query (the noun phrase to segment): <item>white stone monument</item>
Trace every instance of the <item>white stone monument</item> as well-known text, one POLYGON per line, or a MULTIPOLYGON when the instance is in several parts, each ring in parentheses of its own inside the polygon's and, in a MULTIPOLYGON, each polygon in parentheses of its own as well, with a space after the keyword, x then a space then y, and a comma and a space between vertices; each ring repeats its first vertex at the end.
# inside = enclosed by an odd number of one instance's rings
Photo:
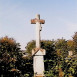
POLYGON ((36 15, 36 18, 31 20, 31 24, 36 24, 36 49, 35 47, 32 51, 33 59, 33 65, 34 73, 34 77, 44 77, 44 57, 43 57, 46 53, 45 49, 41 49, 40 47, 40 43, 41 37, 40 36, 40 32, 42 29, 41 24, 44 24, 45 22, 45 20, 40 19, 40 15, 38 15, 40 14, 36 15))
POLYGON ((71 56, 73 56, 73 51, 68 51, 68 55, 71 56))

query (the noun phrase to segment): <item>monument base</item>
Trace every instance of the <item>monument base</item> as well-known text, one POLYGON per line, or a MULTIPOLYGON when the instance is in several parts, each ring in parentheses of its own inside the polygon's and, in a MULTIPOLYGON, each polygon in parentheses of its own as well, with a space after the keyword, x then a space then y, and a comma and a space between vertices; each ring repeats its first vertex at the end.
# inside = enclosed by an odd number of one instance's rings
POLYGON ((43 75, 35 75, 37 76, 33 76, 36 77, 46 77, 43 75))
POLYGON ((44 77, 46 76, 42 76, 38 75, 40 76, 33 76, 36 77, 44 77))

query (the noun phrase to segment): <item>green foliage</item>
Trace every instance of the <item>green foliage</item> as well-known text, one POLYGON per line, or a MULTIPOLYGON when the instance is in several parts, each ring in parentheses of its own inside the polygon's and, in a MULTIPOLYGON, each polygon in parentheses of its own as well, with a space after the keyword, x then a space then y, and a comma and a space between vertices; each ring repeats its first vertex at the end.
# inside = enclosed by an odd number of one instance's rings
POLYGON ((65 61, 65 65, 67 65, 63 68, 65 68, 64 73, 65 71, 65 77, 71 76, 76 77, 77 75, 77 58, 74 58, 70 57, 70 59, 66 60, 65 61))
POLYGON ((63 39, 59 39, 55 41, 56 50, 57 49, 61 49, 62 51, 66 51, 67 47, 67 41, 66 40, 62 38, 63 39))
MULTIPOLYGON (((44 56, 45 72, 44 72, 46 77, 77 77, 77 60, 76 56, 77 58, 76 52, 77 54, 77 32, 76 32, 73 37, 73 40, 66 40, 62 38, 63 39, 57 39, 56 41, 46 40, 42 40, 41 43, 41 48, 45 49, 46 51, 46 55, 44 56), (72 56, 68 56, 68 51, 73 51, 74 53, 74 55, 72 56)), ((26 47, 26 51, 28 54, 26 57, 26 58, 21 57, 23 56, 23 55, 20 49, 20 45, 21 44, 17 43, 16 42, 13 38, 9 38, 6 36, 7 37, 0 38, 0 77, 32 77, 33 75, 33 64, 32 53, 31 53, 33 48, 35 48, 35 41, 33 40, 29 42, 28 43, 26 47)))
POLYGON ((0 77, 2 76, 5 77, 16 77, 14 76, 19 77, 29 77, 30 76, 31 77, 33 72, 33 66, 32 63, 33 65, 32 61, 33 62, 31 58, 23 59, 22 56, 23 56, 21 50, 20 51, 20 47, 19 43, 15 43, 17 42, 12 38, 10 38, 6 36, 2 38, 0 38, 0 69, 1 73, 0 71, 0 77))
POLYGON ((75 50, 77 53, 77 32, 75 32, 75 35, 74 33, 73 38, 75 50))
POLYGON ((32 49, 35 48, 35 41, 33 40, 29 42, 28 42, 27 46, 24 48, 26 48, 26 52, 30 55, 32 54, 32 49))
POLYGON ((41 47, 46 50, 46 55, 44 56, 45 64, 45 70, 48 71, 49 71, 52 66, 53 66, 54 62, 55 58, 56 60, 55 48, 54 41, 48 40, 42 40, 41 43, 41 47))
POLYGON ((74 45, 74 41, 72 40, 68 40, 67 43, 67 47, 68 51, 75 51, 74 45))
POLYGON ((67 50, 68 52, 67 45, 67 41, 66 40, 62 38, 63 39, 59 39, 55 41, 55 44, 57 55, 61 55, 62 57, 66 57, 67 55, 67 50))
MULTIPOLYGON (((45 72, 45 75, 48 77, 76 77, 77 75, 77 58, 73 57, 69 58, 71 57, 67 57, 68 55, 68 51, 67 53, 68 50, 73 50, 74 52, 74 44, 72 40, 70 41, 71 40, 66 41, 65 39, 57 39, 59 40, 55 41, 55 45, 56 49, 55 47, 55 52, 53 52, 57 54, 55 56, 57 57, 53 60, 50 60, 54 63, 50 64, 49 63, 49 67, 51 68, 48 68, 49 70, 45 72), (66 56, 67 58, 66 60, 66 56), (50 67, 50 66, 51 66, 52 67, 50 67)), ((48 60, 47 59, 47 61, 48 61, 48 60)))
POLYGON ((0 38, 0 71, 1 69, 0 75, 4 74, 2 75, 5 77, 5 76, 9 77, 10 73, 10 71, 12 68, 16 68, 15 64, 17 60, 19 52, 20 52, 20 47, 19 43, 16 43, 16 42, 13 38, 9 38, 6 36, 2 38, 0 38))

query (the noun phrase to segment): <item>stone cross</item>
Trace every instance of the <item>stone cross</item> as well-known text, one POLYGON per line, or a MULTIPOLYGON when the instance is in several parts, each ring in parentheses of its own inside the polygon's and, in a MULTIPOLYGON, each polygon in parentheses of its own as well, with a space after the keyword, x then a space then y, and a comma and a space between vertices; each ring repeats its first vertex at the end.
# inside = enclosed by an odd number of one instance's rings
POLYGON ((35 47, 32 51, 33 59, 33 65, 34 73, 34 77, 44 77, 44 58, 43 57, 46 53, 45 49, 41 49, 40 44, 40 40, 41 40, 40 36, 40 32, 42 28, 41 25, 42 24, 46 23, 45 22, 45 20, 40 19, 40 15, 38 15, 40 14, 36 15, 36 18, 31 20, 31 24, 36 24, 36 49, 35 47))
POLYGON ((45 22, 45 20, 40 19, 40 15, 38 15, 40 14, 36 15, 36 18, 31 20, 31 24, 36 24, 36 48, 40 48, 40 43, 41 37, 40 36, 40 32, 42 29, 41 24, 44 24, 45 22))

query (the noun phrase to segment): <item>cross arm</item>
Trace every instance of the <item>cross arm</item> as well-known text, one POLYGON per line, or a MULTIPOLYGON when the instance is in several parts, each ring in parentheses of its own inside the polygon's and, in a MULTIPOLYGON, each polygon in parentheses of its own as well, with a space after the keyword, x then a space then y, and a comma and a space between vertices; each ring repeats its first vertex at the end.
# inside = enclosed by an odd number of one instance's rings
POLYGON ((36 22, 40 22, 38 23, 43 24, 45 23, 45 20, 41 19, 40 20, 35 18, 36 19, 31 19, 31 24, 36 24, 36 22))

